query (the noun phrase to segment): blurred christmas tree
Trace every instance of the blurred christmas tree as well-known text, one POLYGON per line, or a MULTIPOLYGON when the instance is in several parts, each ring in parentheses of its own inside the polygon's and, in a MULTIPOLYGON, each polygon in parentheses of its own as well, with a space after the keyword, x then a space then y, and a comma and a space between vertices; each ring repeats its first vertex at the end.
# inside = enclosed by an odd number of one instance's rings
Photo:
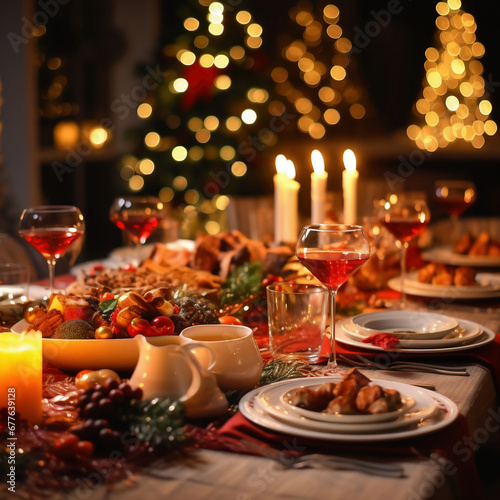
POLYGON ((477 41, 475 32, 477 27, 474 17, 460 9, 461 0, 450 0, 437 4, 436 9, 439 15, 436 21, 437 30, 436 39, 436 47, 427 48, 425 67, 426 73, 422 95, 415 105, 416 114, 424 123, 410 125, 407 130, 408 137, 416 142, 418 148, 433 151, 445 147, 457 140, 463 140, 479 150, 485 143, 484 135, 495 135, 498 126, 489 117, 493 107, 487 98, 482 64, 479 60, 485 53, 485 46, 477 41))
POLYGON ((290 28, 281 38, 283 64, 273 69, 272 77, 276 84, 277 93, 282 96, 284 104, 291 103, 298 114, 296 125, 300 131, 314 139, 321 139, 329 133, 354 133, 360 131, 365 123, 373 118, 374 111, 363 83, 353 52, 353 45, 344 32, 340 22, 341 13, 337 6, 326 1, 311 2, 307 0, 301 0, 289 10, 290 28))
POLYGON ((270 98, 271 79, 267 78, 265 68, 267 61, 263 47, 262 28, 253 18, 249 11, 209 0, 191 0, 180 4, 173 12, 171 5, 164 13, 160 50, 157 59, 161 69, 161 78, 137 109, 138 116, 143 119, 143 126, 135 133, 141 138, 136 155, 124 157, 121 163, 121 176, 127 183, 130 190, 158 195, 165 203, 196 205, 205 200, 213 200, 221 208, 227 201, 226 195, 251 191, 259 182, 258 159, 261 152, 276 142, 276 135, 269 127, 270 119, 283 113, 282 107, 270 98))

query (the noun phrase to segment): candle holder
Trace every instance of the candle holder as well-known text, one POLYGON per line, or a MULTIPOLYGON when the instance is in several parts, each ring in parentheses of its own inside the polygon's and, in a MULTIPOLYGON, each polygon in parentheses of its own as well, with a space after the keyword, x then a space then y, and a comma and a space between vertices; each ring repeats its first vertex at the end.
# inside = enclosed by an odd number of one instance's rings
POLYGON ((14 430, 16 426, 15 422, 17 418, 24 419, 33 424, 41 423, 43 414, 42 403, 42 337, 41 332, 34 332, 24 333, 20 335, 12 332, 1 332, 0 337, 0 409, 7 408, 8 424, 12 423, 14 430))

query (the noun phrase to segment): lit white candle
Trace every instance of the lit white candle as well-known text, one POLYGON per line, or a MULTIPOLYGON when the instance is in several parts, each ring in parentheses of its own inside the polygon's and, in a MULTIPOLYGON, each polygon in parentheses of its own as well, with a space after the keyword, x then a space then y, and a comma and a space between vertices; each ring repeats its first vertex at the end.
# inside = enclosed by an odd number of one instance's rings
POLYGON ((343 194, 344 216, 344 224, 356 224, 357 218, 357 185, 359 174, 356 168, 356 158, 353 151, 347 148, 343 155, 343 159, 345 167, 342 177, 343 194))
POLYGON ((283 241, 287 243, 295 243, 298 236, 298 193, 300 188, 300 184, 294 180, 296 173, 294 164, 291 160, 287 160, 285 173, 287 178, 283 195, 284 195, 284 200, 283 237, 283 241))
POLYGON ((273 176, 274 190, 274 241, 278 244, 284 241, 283 234, 284 225, 283 224, 285 195, 284 192, 287 181, 288 183, 288 178, 285 172, 286 170, 287 158, 281 154, 276 157, 275 162, 277 173, 273 176))
POLYGON ((311 175, 311 224, 320 224, 325 222, 326 206, 326 201, 327 183, 328 175, 325 171, 325 166, 323 157, 319 150, 313 150, 311 154, 311 159, 314 171, 311 175))

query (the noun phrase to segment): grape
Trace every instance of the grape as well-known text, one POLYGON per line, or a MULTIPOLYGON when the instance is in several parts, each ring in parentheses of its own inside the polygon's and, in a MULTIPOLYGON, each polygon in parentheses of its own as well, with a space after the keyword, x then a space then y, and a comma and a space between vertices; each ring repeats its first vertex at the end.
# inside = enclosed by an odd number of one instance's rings
MULTIPOLYGON (((122 449, 120 428, 122 415, 127 411, 128 406, 132 400, 142 400, 143 391, 139 388, 134 390, 127 382, 118 383, 115 379, 109 378, 105 383, 86 390, 78 390, 78 396, 77 407, 81 418, 86 420, 82 423, 73 426, 72 432, 80 438, 93 442, 97 450, 104 451, 118 448, 122 449)), ((90 448, 82 446, 86 452, 90 448)))
POLYGON ((106 390, 109 391, 116 389, 119 386, 118 381, 112 378, 108 378, 104 385, 106 390))
MULTIPOLYGON (((125 397, 125 396, 122 390, 118 389, 113 389, 109 392, 109 396, 110 400, 114 403, 120 403, 124 401, 125 397)), ((136 398, 139 399, 141 398, 136 398)))

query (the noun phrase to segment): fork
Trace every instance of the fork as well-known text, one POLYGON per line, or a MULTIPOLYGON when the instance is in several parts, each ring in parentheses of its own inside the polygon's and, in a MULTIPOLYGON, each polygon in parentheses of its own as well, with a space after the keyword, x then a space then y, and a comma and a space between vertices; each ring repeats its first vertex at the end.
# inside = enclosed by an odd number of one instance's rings
POLYGON ((317 454, 309 454, 297 457, 291 465, 294 469, 313 468, 331 468, 349 470, 353 470, 373 475, 387 477, 405 477, 404 469, 401 465, 395 464, 385 464, 367 460, 336 456, 317 454))
POLYGON ((414 362, 396 361, 386 365, 375 362, 360 355, 356 355, 356 358, 365 364, 365 366, 370 366, 374 368, 386 370, 415 371, 448 375, 469 376, 469 373, 465 367, 449 367, 445 366, 414 362))
POLYGON ((242 439, 240 443, 263 456, 272 460, 280 464, 284 468, 299 469, 313 468, 326 469, 349 470, 361 472, 377 476, 390 477, 405 477, 404 468, 399 464, 382 463, 365 459, 358 459, 334 455, 319 454, 315 453, 298 456, 287 456, 287 452, 280 451, 265 444, 248 439, 242 439))
MULTIPOLYGON (((358 361, 345 357, 341 354, 337 354, 337 357, 345 363, 355 367, 371 368, 375 367, 370 365, 365 362, 358 361)), ((435 386, 431 384, 419 383, 411 383, 410 385, 434 391, 437 390, 435 386)))

